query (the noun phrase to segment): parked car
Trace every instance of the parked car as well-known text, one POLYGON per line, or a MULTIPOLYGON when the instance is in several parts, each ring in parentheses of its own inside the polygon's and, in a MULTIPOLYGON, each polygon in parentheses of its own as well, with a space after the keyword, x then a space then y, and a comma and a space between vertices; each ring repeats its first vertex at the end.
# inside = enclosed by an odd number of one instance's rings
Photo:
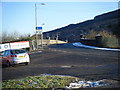
POLYGON ((26 65, 28 65, 30 62, 30 58, 28 54, 25 50, 21 49, 11 49, 3 51, 1 55, 2 55, 2 63, 3 65, 7 65, 8 67, 13 66, 16 64, 21 64, 22 63, 26 65))

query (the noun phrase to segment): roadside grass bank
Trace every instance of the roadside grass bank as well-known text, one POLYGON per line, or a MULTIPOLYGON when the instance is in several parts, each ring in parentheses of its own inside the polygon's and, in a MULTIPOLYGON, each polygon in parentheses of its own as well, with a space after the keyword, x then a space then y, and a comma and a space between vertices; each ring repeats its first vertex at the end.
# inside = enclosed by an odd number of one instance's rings
POLYGON ((86 38, 91 39, 96 39, 96 45, 104 48, 111 48, 116 49, 120 49, 120 41, 119 43, 120 38, 112 33, 113 32, 109 32, 106 30, 102 30, 98 31, 94 30, 90 30, 88 34, 87 33, 86 38), (102 37, 97 36, 100 38, 96 38, 96 35, 100 35, 102 37))
POLYGON ((32 76, 34 77, 31 76, 21 79, 7 80, 3 81, 2 84, 2 88, 63 88, 68 85, 69 85, 70 82, 75 80, 76 78, 77 77, 65 76, 49 75, 41 75, 39 76, 32 76))
POLYGON ((20 89, 18 88, 24 89, 22 88, 26 89, 31 88, 31 89, 42 88, 40 89, 45 88, 62 88, 66 89, 64 88, 68 89, 87 88, 116 88, 120 87, 119 82, 120 81, 113 80, 109 80, 105 79, 96 81, 94 80, 87 80, 75 77, 70 76, 58 75, 41 74, 40 76, 30 76, 25 78, 19 79, 8 80, 4 80, 2 83, 2 86, 3 90, 8 89, 15 89, 13 88, 18 89, 16 88, 20 89))

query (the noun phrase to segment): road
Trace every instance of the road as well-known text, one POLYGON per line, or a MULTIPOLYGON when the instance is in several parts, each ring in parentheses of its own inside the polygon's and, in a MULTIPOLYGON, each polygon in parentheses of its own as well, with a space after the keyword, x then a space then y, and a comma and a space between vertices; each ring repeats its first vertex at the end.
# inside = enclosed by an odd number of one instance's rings
POLYGON ((28 76, 34 76, 42 74, 62 75, 66 75, 75 76, 80 78, 91 79, 114 79, 118 80, 120 78, 117 76, 120 76, 118 67, 119 61, 118 55, 119 53, 115 51, 106 51, 98 50, 83 48, 79 48, 75 47, 71 44, 61 44, 57 45, 52 45, 42 50, 30 53, 31 63, 27 66, 20 64, 22 65, 17 65, 14 67, 6 68, 8 67, 3 67, 2 70, 2 79, 5 80, 12 79, 16 79, 28 76))

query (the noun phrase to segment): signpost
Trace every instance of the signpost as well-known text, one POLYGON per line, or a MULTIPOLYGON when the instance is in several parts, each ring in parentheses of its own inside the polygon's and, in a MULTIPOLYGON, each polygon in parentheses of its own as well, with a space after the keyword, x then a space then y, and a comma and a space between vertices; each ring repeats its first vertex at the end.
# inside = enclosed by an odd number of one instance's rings
MULTIPOLYGON (((40 34, 38 33, 40 33, 41 39, 41 48, 43 48, 43 36, 42 31, 42 27, 36 27, 36 33, 40 34)), ((37 37, 37 49, 38 47, 38 35, 37 37)))
POLYGON ((41 33, 42 31, 42 27, 36 27, 36 31, 37 33, 41 33))

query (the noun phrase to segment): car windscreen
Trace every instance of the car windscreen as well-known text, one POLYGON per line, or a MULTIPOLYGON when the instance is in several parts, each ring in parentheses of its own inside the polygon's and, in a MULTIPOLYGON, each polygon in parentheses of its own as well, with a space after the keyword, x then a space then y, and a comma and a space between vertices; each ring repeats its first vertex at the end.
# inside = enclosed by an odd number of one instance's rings
POLYGON ((17 54, 26 53, 26 51, 24 50, 13 50, 12 49, 11 54, 17 54))

